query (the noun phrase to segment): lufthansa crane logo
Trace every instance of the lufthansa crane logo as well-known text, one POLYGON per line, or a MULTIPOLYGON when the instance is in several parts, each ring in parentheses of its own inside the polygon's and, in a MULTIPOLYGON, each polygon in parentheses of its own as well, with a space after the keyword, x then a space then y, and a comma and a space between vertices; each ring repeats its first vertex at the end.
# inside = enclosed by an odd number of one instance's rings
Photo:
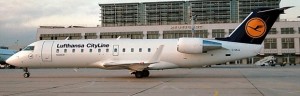
POLYGON ((253 38, 259 38, 263 36, 266 32, 266 27, 267 29, 266 23, 260 18, 253 18, 249 20, 246 24, 245 28, 247 35, 253 38))

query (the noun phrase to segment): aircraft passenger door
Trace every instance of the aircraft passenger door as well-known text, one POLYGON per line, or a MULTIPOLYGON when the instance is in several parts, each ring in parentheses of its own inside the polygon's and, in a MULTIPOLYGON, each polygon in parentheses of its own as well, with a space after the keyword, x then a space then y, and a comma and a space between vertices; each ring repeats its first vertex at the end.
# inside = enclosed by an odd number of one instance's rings
POLYGON ((119 45, 113 45, 113 56, 118 56, 119 54, 119 45))
POLYGON ((55 41, 44 41, 42 48, 41 57, 43 62, 51 62, 52 60, 52 50, 53 42, 55 41))

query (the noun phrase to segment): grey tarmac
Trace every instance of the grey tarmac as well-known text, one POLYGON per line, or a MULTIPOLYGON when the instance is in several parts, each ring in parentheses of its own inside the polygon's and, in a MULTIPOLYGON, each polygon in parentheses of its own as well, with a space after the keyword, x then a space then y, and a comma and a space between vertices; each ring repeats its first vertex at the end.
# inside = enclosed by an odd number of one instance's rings
POLYGON ((31 77, 27 78, 23 78, 23 71, 20 69, 0 69, 0 96, 96 96, 94 95, 103 96, 300 96, 300 65, 294 66, 278 67, 259 67, 251 65, 219 65, 208 68, 177 69, 161 70, 151 70, 150 77, 144 78, 136 78, 126 70, 114 70, 92 69, 78 69, 75 71, 72 69, 29 69, 31 77))

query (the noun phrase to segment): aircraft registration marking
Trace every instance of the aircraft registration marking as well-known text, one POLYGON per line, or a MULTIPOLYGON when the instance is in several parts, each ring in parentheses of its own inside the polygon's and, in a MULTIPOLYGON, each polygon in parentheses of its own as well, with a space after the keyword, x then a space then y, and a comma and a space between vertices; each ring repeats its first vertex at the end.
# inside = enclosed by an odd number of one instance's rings
POLYGON ((240 51, 240 49, 231 49, 231 51, 240 51))

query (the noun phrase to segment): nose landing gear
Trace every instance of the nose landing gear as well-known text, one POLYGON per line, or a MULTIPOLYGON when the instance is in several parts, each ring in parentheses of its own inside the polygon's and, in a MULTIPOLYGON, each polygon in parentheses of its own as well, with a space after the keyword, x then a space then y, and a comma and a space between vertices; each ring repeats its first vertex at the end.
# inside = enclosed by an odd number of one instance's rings
POLYGON ((24 70, 22 71, 26 72, 23 74, 24 78, 26 78, 30 77, 30 74, 27 67, 22 69, 24 70))

